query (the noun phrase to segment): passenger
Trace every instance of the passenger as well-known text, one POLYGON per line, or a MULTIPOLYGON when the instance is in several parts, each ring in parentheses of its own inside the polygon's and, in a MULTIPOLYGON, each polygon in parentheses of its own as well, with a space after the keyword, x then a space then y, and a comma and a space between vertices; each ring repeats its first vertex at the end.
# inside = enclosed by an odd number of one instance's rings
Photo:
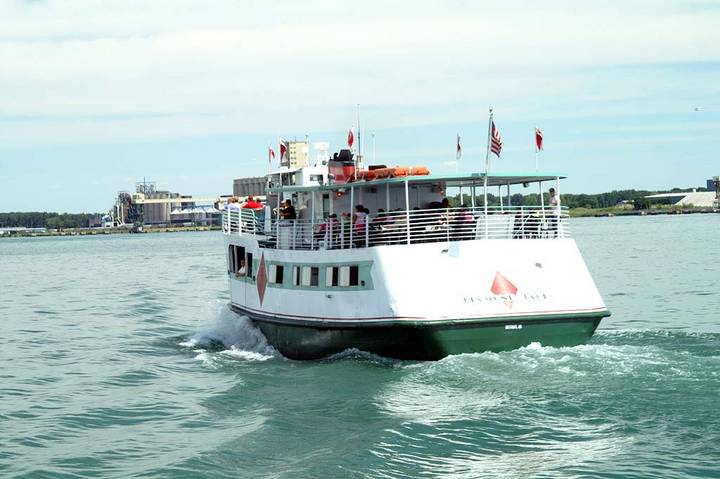
POLYGON ((470 210, 466 205, 462 205, 457 213, 451 215, 452 223, 452 236, 454 240, 459 240, 472 239, 471 233, 474 226, 474 218, 470 210))
POLYGON ((559 204, 559 199, 556 195, 555 189, 551 187, 548 191, 549 191, 549 197, 548 204, 551 208, 550 217, 548 223, 549 237, 556 237, 558 228, 557 216, 557 212, 556 210, 559 204))
POLYGON ((255 210, 264 208, 263 207, 263 205, 259 202, 254 199, 253 196, 248 196, 246 201, 242 206, 243 209, 251 209, 255 210))
POLYGON ((368 216, 366 212, 366 208, 361 205, 355 205, 355 212, 352 217, 353 230, 353 234, 355 239, 355 243, 358 247, 363 245, 365 241, 365 231, 368 220, 368 216))
POLYGON ((440 205, 441 208, 447 209, 451 207, 449 201, 449 199, 445 197, 441 202, 440 205))
POLYGON ((406 212, 401 208, 396 208, 394 211, 395 219, 393 227, 395 232, 393 239, 397 242, 402 242, 406 237, 407 224, 407 219, 406 212))
POLYGON ((227 200, 226 209, 229 211, 236 211, 240 209, 240 205, 238 203, 238 199, 235 197, 231 197, 227 200))
POLYGON ((289 199, 282 204, 280 211, 280 215, 281 219, 289 220, 293 220, 297 219, 297 215, 294 207, 289 199))
MULTIPOLYGON (((230 222, 230 226, 240 220, 236 216, 240 211, 240 206, 236 197, 229 197, 225 206, 225 210, 227 211, 230 222)), ((222 226, 224 230, 228 230, 228 220, 224 220, 222 226)))
POLYGON ((240 262, 240 266, 238 270, 235 274, 236 277, 242 277, 246 276, 246 271, 245 260, 241 258, 240 262))
POLYGON ((331 249, 336 242, 340 231, 340 223, 335 213, 329 215, 323 223, 319 227, 319 232, 318 239, 325 240, 326 248, 331 249))

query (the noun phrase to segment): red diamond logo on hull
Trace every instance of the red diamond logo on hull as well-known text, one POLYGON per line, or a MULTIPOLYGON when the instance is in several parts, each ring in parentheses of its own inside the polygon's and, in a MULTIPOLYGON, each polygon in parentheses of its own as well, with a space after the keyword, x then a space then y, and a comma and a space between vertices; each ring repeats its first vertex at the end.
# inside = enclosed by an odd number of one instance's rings
MULTIPOLYGON (((515 285, 498 271, 495 276, 491 288, 492 293, 499 296, 504 295, 515 295, 518 289, 515 285)), ((508 308, 512 308, 513 304, 513 300, 511 299, 504 302, 508 308)))
POLYGON ((264 259, 264 253, 260 260, 259 267, 256 279, 256 284, 260 302, 261 307, 262 306, 267 285, 267 276, 264 259))

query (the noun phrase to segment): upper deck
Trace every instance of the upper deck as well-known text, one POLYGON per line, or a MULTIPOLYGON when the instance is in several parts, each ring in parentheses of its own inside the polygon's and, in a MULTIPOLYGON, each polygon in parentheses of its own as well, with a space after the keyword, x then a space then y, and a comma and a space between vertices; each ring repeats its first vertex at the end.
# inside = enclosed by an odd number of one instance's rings
POLYGON ((276 176, 277 181, 269 181, 268 204, 263 210, 236 209, 226 210, 223 215, 223 229, 226 235, 245 235, 253 237, 264 247, 301 250, 363 248, 376 246, 471 240, 569 238, 568 211, 559 204, 559 197, 546 206, 542 193, 543 183, 550 182, 559 192, 559 181, 563 176, 555 174, 497 174, 486 177, 480 173, 469 174, 409 176, 333 184, 321 175, 314 175, 313 184, 283 184, 283 177, 276 176), (534 206, 511 206, 511 185, 529 189, 530 183, 538 186, 539 204, 534 206), (296 211, 296 219, 283 219, 277 206, 289 199, 296 211), (462 206, 450 207, 447 194, 450 189, 457 191, 454 197, 462 206), (493 198, 497 204, 489 204, 490 191, 498 193, 493 198))

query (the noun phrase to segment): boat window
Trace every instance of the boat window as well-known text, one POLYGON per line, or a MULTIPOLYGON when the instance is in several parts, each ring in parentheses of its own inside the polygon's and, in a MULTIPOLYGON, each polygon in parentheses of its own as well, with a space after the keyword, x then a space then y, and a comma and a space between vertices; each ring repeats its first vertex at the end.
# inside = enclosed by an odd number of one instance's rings
POLYGON ((234 245, 229 245, 228 248, 228 272, 231 273, 237 270, 235 268, 236 263, 235 254, 236 250, 234 245))
POLYGON ((274 277, 270 276, 274 279, 274 283, 279 284, 283 284, 284 278, 284 266, 280 265, 276 265, 274 277))
POLYGON ((246 271, 247 271, 246 275, 247 277, 252 279, 253 277, 254 264, 253 263, 253 254, 251 253, 247 253, 246 256, 246 271))
POLYGON ((339 286, 339 267, 326 267, 326 286, 328 287, 339 286))
POLYGON ((239 264, 240 260, 244 257, 245 252, 245 248, 235 245, 228 245, 228 272, 233 273, 237 272, 239 268, 239 264))
POLYGON ((293 285, 295 286, 299 286, 300 284, 300 267, 298 266, 293 266, 293 285))
POLYGON ((350 276, 350 270, 349 266, 343 266, 339 268, 339 286, 344 287, 345 287, 349 286, 350 276))
POLYGON ((310 286, 311 278, 311 268, 308 266, 303 266, 301 270, 301 285, 304 286, 310 286))
POLYGON ((311 267, 310 270, 310 286, 315 286, 316 288, 319 284, 319 268, 317 267, 311 267))
POLYGON ((349 271, 349 286, 358 286, 359 282, 359 266, 355 265, 354 266, 350 266, 349 271))

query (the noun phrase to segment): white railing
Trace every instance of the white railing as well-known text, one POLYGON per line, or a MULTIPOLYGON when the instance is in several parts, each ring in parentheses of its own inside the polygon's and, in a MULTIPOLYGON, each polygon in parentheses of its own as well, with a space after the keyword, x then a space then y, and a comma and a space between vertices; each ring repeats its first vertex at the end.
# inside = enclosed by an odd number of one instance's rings
POLYGON ((247 209, 224 211, 223 216, 223 229, 226 234, 251 235, 256 237, 263 245, 280 249, 340 249, 369 247, 373 246, 490 239, 530 239, 569 238, 568 215, 567 208, 523 206, 510 208, 488 207, 487 216, 483 207, 381 212, 352 224, 349 214, 342 217, 311 220, 280 220, 264 217, 263 213, 247 209))

